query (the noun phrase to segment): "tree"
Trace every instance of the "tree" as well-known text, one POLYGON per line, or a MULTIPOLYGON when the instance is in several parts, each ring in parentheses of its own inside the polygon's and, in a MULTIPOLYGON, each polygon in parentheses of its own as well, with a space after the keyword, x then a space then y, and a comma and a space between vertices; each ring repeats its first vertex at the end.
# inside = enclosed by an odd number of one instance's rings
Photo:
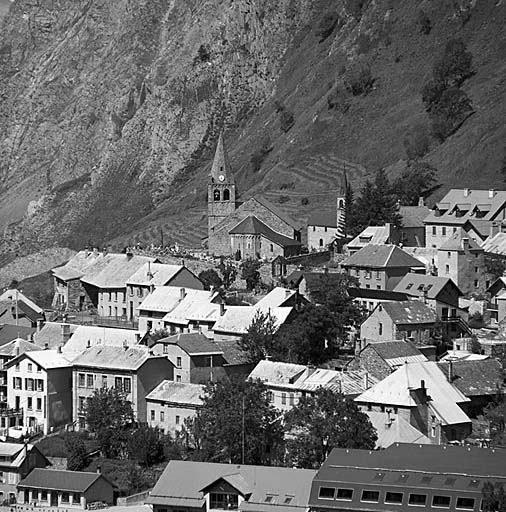
POLYGON ((223 285, 225 289, 229 289, 232 284, 235 280, 237 275, 237 268, 233 263, 222 258, 220 262, 219 269, 222 275, 223 281, 223 285))
POLYGON ((169 331, 165 328, 161 328, 149 333, 149 337, 150 337, 152 342, 155 342, 168 337, 170 335, 169 331))
POLYGON ((333 448, 355 448, 374 449, 377 438, 377 433, 365 413, 361 412, 356 404, 341 394, 325 388, 320 388, 311 396, 302 397, 297 405, 285 414, 285 420, 286 430, 290 433, 287 443, 288 459, 298 467, 311 468, 319 468, 333 448))
POLYGON ((131 430, 128 437, 127 444, 128 458, 136 460, 140 465, 149 466, 162 460, 164 455, 164 444, 159 431, 146 425, 142 425, 134 430, 131 430))
POLYGON ((86 423, 90 431, 95 433, 100 444, 102 451, 106 457, 112 457, 119 456, 125 450, 126 438, 126 431, 132 424, 134 420, 132 405, 125 397, 125 394, 115 388, 102 388, 95 391, 93 395, 89 400, 86 406, 86 423))
POLYGON ((248 354, 248 358, 250 362, 256 364, 261 360, 265 359, 269 356, 272 357, 276 351, 274 337, 276 330, 276 319, 272 316, 270 312, 265 313, 261 311, 257 311, 247 331, 238 342, 239 346, 248 354))
POLYGON ((344 79, 347 90, 354 96, 366 94, 372 90, 374 85, 375 80, 372 75, 371 67, 367 61, 361 58, 351 64, 346 71, 344 79))
POLYGON ((446 85, 445 88, 460 87, 466 79, 473 75, 472 53, 468 52, 463 40, 459 38, 452 38, 446 44, 443 52, 434 64, 433 71, 434 79, 446 85))
POLYGON ((245 381, 241 379, 234 379, 232 383, 211 383, 207 385, 203 398, 203 405, 197 412, 196 416, 187 422, 187 429, 195 449, 193 459, 236 464, 240 463, 265 465, 279 463, 283 452, 283 432, 280 415, 270 403, 267 389, 261 381, 245 381))
POLYGON ((260 274, 259 269, 261 265, 259 261, 252 259, 248 259, 243 262, 241 266, 241 278, 246 281, 246 286, 248 290, 254 290, 260 282, 260 274))
POLYGON ((221 288, 223 285, 223 281, 217 272, 213 269, 207 269, 199 272, 198 278, 203 282, 205 290, 210 290, 212 285, 214 290, 221 288))
POLYGON ((67 469, 71 471, 81 471, 87 466, 87 453, 85 444, 81 434, 73 432, 68 432, 65 436, 64 443, 65 441, 65 446, 68 452, 67 463, 67 469))
POLYGON ((484 413, 485 419, 489 422, 490 428, 490 436, 494 444, 500 446, 506 446, 506 401, 503 396, 486 406, 484 413))
POLYGON ((394 181, 393 188, 396 192, 397 198, 400 203, 404 205, 417 205, 420 197, 424 197, 428 196, 436 183, 436 179, 437 169, 426 162, 420 161, 412 164, 394 181))
POLYGON ((280 126, 282 131, 286 133, 291 129, 294 124, 295 121, 293 113, 289 110, 283 109, 280 113, 280 126))

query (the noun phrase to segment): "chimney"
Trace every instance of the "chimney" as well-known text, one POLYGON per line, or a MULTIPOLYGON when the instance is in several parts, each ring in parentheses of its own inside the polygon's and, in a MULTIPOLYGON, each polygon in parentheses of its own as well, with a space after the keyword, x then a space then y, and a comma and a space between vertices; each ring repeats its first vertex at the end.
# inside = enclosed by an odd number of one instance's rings
POLYGON ((450 359, 448 362, 448 373, 447 377, 449 382, 452 383, 453 379, 453 363, 450 359))
POLYGON ((428 295, 427 288, 424 286, 423 286, 419 293, 420 301, 424 303, 425 304, 427 304, 428 295))
POLYGON ((91 341, 89 338, 87 341, 87 348, 90 348, 91 346, 91 341))
POLYGON ((211 298, 213 297, 214 293, 214 286, 212 285, 210 285, 210 294, 209 294, 211 298))
POLYGON ((70 325, 68 324, 61 324, 61 333, 62 343, 65 344, 69 339, 71 335, 70 330, 70 325))
POLYGON ((58 345, 57 349, 57 353, 61 354, 62 352, 62 345, 60 345, 62 344, 58 345))
POLYGON ((37 319, 37 332, 40 332, 42 328, 44 325, 44 320, 42 319, 37 319))
POLYGON ((46 342, 44 344, 44 350, 48 350, 49 348, 49 344, 50 343, 46 342))
POLYGON ((185 267, 183 266, 185 266, 185 260, 183 259, 181 259, 181 266, 185 267))
POLYGON ((418 203, 418 207, 424 207, 425 205, 425 201, 423 196, 420 196, 419 199, 418 203))
POLYGON ((501 227, 499 222, 493 221, 490 228, 490 233, 489 235, 491 239, 493 237, 501 231, 501 227))
POLYGON ((324 269, 324 274, 328 274, 329 271, 327 266, 326 265, 322 268, 324 269))
POLYGON ((102 468, 100 464, 97 465, 97 471, 96 469, 97 474, 101 474, 102 472, 102 468))
POLYGON ((105 257, 107 254, 107 247, 104 247, 102 250, 102 255, 105 257))
POLYGON ((363 384, 364 390, 370 389, 369 388, 369 379, 368 372, 366 371, 363 376, 363 384))
POLYGON ((133 253, 129 251, 129 252, 126 253, 127 261, 130 261, 133 257, 133 253))
POLYGON ((185 298, 186 294, 186 291, 184 287, 181 287, 180 290, 180 301, 181 301, 185 298))
POLYGON ((494 197, 496 192, 495 189, 489 189, 488 197, 491 198, 493 198, 494 197))
POLYGON ((290 296, 291 292, 291 290, 287 289, 285 289, 285 298, 288 298, 290 296))
POLYGON ((98 250, 95 246, 93 249, 93 255, 96 257, 98 254, 98 250))
POLYGON ((152 262, 148 261, 147 266, 148 266, 147 273, 147 279, 150 280, 153 278, 153 275, 151 271, 151 263, 152 262))
POLYGON ((386 241, 387 245, 388 244, 392 243, 391 239, 392 227, 391 223, 385 223, 386 241))
POLYGON ((470 190, 469 188, 464 188, 464 197, 468 197, 469 196, 471 191, 470 190))
POLYGON ((15 352, 16 356, 19 356, 20 355, 20 351, 19 340, 16 340, 15 348, 15 352))
POLYGON ((223 316, 225 313, 225 305, 222 301, 222 303, 220 303, 220 316, 223 316))
POLYGON ((465 237, 463 237, 462 240, 462 246, 465 251, 468 250, 469 250, 469 238, 465 237))

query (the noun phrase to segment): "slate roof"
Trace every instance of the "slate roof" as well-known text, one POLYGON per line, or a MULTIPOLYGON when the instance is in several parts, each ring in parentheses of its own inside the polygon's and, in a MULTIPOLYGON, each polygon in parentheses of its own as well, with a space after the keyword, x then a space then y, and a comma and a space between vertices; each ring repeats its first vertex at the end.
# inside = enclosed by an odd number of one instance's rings
POLYGON ((390 341, 392 342, 371 343, 366 346, 363 350, 367 348, 373 349, 381 357, 385 360, 421 355, 425 361, 426 359, 416 346, 408 342, 402 341, 390 341))
MULTIPOLYGON (((452 361, 452 371, 453 375, 452 384, 460 390, 467 397, 484 395, 493 396, 504 393, 504 379, 501 363, 495 358, 491 358, 483 360, 474 360, 452 361)), ((438 366, 445 376, 448 376, 449 362, 437 362, 438 366)))
POLYGON ((463 294, 454 282, 449 278, 441 276, 434 276, 425 274, 407 273, 395 287, 394 291, 417 297, 421 294, 422 288, 426 290, 428 299, 436 299, 440 292, 447 286, 456 288, 459 296, 462 296, 463 294))
MULTIPOLYGON (((166 286, 159 286, 145 298, 138 308, 140 310, 162 312, 168 313, 174 309, 181 301, 181 293, 182 287, 166 286)), ((188 288, 184 288, 185 294, 183 300, 188 300, 199 301, 205 303, 211 303, 215 301, 219 298, 219 294, 216 292, 211 293, 210 291, 192 289, 188 288)))
POLYGON ((272 510, 283 512, 307 511, 311 482, 316 474, 315 470, 262 466, 237 465, 171 460, 167 466, 152 490, 146 503, 170 506, 200 508, 204 507, 204 495, 202 491, 221 478, 226 477, 231 485, 235 486, 237 490, 250 493, 249 498, 240 505, 239 510, 244 511, 254 510, 261 512, 272 510), (265 502, 268 495, 274 496, 270 502, 265 502), (285 504, 287 497, 291 497, 289 504, 285 504))
POLYGON ((258 307, 280 307, 284 305, 286 301, 287 301, 297 294, 295 290, 288 289, 281 287, 276 287, 267 294, 267 295, 261 298, 255 305, 258 307))
POLYGON ((4 472, 6 468, 18 468, 23 464, 26 459, 26 452, 29 454, 33 452, 38 452, 40 456, 45 460, 46 465, 50 465, 51 463, 40 451, 37 447, 32 444, 26 444, 26 451, 25 450, 25 444, 5 442, 0 442, 0 455, 4 460, 0 460, 0 467, 4 472))
POLYGON ((182 265, 174 265, 159 263, 145 263, 127 279, 127 284, 134 285, 144 285, 146 286, 151 284, 158 285, 166 285, 185 267, 182 265))
POLYGON ((410 255, 395 245, 377 245, 369 244, 358 251, 349 257, 340 264, 344 267, 388 268, 407 267, 424 267, 423 263, 410 255))
POLYGON ((384 290, 380 290, 372 288, 368 289, 366 288, 350 287, 347 291, 349 296, 355 299, 372 299, 376 300, 397 301, 404 301, 408 300, 408 294, 395 291, 384 290))
POLYGON ((259 379, 263 382, 267 382, 271 384, 288 384, 292 383, 306 371, 306 366, 298 364, 261 360, 249 375, 248 379, 252 380, 259 379))
POLYGON ((412 443, 428 445, 433 443, 430 439, 418 430, 400 415, 392 415, 385 412, 363 411, 367 415, 373 426, 376 430, 378 438, 376 442, 376 449, 386 448, 395 443, 412 443))
POLYGON ((108 263, 112 254, 102 253, 104 252, 83 250, 77 253, 65 264, 59 267, 51 269, 51 271, 54 276, 64 281, 79 279, 89 272, 97 271, 108 263))
POLYGON ((216 332, 221 332, 233 334, 242 334, 246 333, 248 328, 251 324, 258 311, 264 314, 270 314, 273 318, 275 322, 275 326, 276 330, 283 325, 292 311, 294 307, 281 307, 267 308, 252 306, 228 306, 223 316, 220 316, 214 325, 213 330, 216 332))
POLYGON ((156 343, 167 344, 172 344, 180 347, 191 356, 194 355, 217 355, 223 353, 218 346, 204 335, 200 333, 180 333, 160 340, 156 343))
POLYGON ((333 228, 337 228, 337 212, 334 208, 334 210, 319 210, 312 212, 308 219, 307 224, 309 226, 329 227, 333 228))
POLYGON ((57 368, 61 368, 70 367, 72 364, 69 358, 66 357, 55 349, 47 349, 49 350, 29 351, 16 357, 7 363, 7 366, 11 366, 21 358, 25 357, 31 360, 46 370, 57 368))
POLYGON ((465 194, 465 189, 451 189, 425 218, 424 222, 432 224, 464 224, 467 220, 493 220, 501 210, 506 202, 506 191, 495 191, 493 197, 489 197, 489 190, 480 190, 470 189, 467 197, 465 194), (465 204, 469 206, 467 213, 460 217, 456 217, 454 210, 457 204, 465 204), (479 219, 473 213, 477 206, 486 214, 479 219), (436 217, 435 212, 437 206, 441 206, 441 215, 436 217))
MULTIPOLYGON (((73 360, 74 367, 84 367, 110 369, 111 370, 117 369, 134 371, 139 369, 150 357, 159 357, 157 356, 151 356, 147 347, 143 346, 128 347, 126 348, 115 346, 111 346, 97 345, 86 350, 73 360)), ((165 359, 165 357, 159 356, 165 359)))
POLYGON ((220 305, 210 302, 217 297, 217 293, 202 290, 201 293, 189 293, 190 289, 185 289, 186 293, 184 298, 179 300, 175 305, 163 318, 163 322, 183 325, 187 326, 191 319, 201 319, 208 322, 215 320, 219 317, 220 309, 220 305))
POLYGON ((168 380, 164 380, 148 394, 146 396, 146 400, 163 401, 161 402, 182 405, 188 405, 196 407, 201 406, 203 403, 202 396, 206 387, 206 385, 189 383, 179 383, 168 380))
POLYGON ((64 341, 63 334, 63 330, 67 328, 70 339, 78 326, 73 324, 67 324, 56 322, 45 322, 40 331, 36 331, 33 336, 34 341, 38 346, 45 347, 47 343, 47 348, 56 348, 62 345, 64 341))
POLYGON ((0 346, 4 345, 15 339, 20 337, 26 339, 31 339, 31 336, 36 332, 36 328, 25 326, 19 326, 7 324, 2 324, 0 327, 0 346))
POLYGON ((437 318, 436 312, 428 306, 422 302, 417 300, 407 300, 409 301, 389 302, 385 302, 378 304, 371 314, 372 316, 377 309, 382 308, 388 315, 396 325, 403 324, 428 324, 436 322, 437 318))
POLYGON ((223 366, 232 365, 244 365, 250 363, 249 358, 247 353, 238 346, 237 341, 233 340, 215 340, 216 344, 223 353, 226 362, 223 366))
POLYGON ((410 390, 419 388, 424 380, 427 393, 431 398, 429 404, 444 425, 467 423, 471 420, 457 404, 470 401, 463 393, 449 383, 439 368, 436 362, 427 361, 410 363, 405 364, 381 381, 357 397, 355 401, 363 404, 370 403, 406 407, 417 407, 416 401, 410 396, 410 390))
POLYGON ((310 373, 307 377, 296 382, 294 386, 297 390, 309 392, 315 391, 321 387, 350 396, 355 396, 361 394, 366 390, 365 381, 367 381, 368 386, 372 386, 378 383, 377 379, 366 371, 360 370, 343 372, 329 369, 318 369, 310 373))
POLYGON ((263 235, 269 240, 283 247, 296 246, 300 246, 301 242, 298 241, 276 232, 260 220, 255 215, 250 215, 234 226, 228 233, 232 235, 239 234, 248 234, 263 235))
POLYGON ((467 239, 468 243, 468 250, 477 250, 482 251, 483 249, 471 238, 467 235, 462 233, 461 231, 457 231, 440 247, 439 251, 464 251, 464 243, 463 239, 467 239))
POLYGON ((81 281, 101 289, 114 288, 122 288, 126 286, 126 283, 133 274, 139 270, 148 261, 152 263, 157 262, 156 258, 141 255, 119 254, 107 254, 107 262, 104 267, 99 270, 88 273, 81 277, 81 281))
POLYGON ((43 309, 39 307, 39 306, 20 291, 15 289, 8 289, 0 295, 0 302, 5 302, 12 303, 17 300, 18 302, 18 307, 22 307, 23 303, 28 308, 27 311, 23 311, 27 314, 31 312, 39 317, 44 314, 43 309))
POLYGON ((403 228, 424 228, 424 219, 430 214, 431 210, 426 206, 400 206, 398 213, 399 213, 402 219, 402 224, 403 228))
POLYGON ((301 225, 288 215, 282 211, 278 207, 262 196, 255 196, 255 200, 273 213, 287 224, 291 226, 295 230, 299 230, 301 225))
POLYGON ((68 492, 84 492, 99 479, 102 478, 107 481, 101 474, 94 472, 88 472, 61 470, 34 468, 27 476, 18 483, 18 487, 29 488, 55 490, 60 490, 68 492))
POLYGON ((390 234, 390 227, 386 225, 381 226, 368 226, 358 235, 347 244, 349 249, 355 249, 359 248, 364 247, 370 244, 377 245, 387 244, 389 242, 390 234))
POLYGON ((495 235, 484 240, 481 245, 481 248, 486 252, 502 255, 506 255, 506 233, 500 232, 495 235))
POLYGON ((24 340, 20 338, 17 338, 1 346, 0 347, 0 355, 6 356, 10 356, 14 357, 22 354, 28 351, 33 351, 42 350, 42 348, 38 346, 31 342, 24 340))

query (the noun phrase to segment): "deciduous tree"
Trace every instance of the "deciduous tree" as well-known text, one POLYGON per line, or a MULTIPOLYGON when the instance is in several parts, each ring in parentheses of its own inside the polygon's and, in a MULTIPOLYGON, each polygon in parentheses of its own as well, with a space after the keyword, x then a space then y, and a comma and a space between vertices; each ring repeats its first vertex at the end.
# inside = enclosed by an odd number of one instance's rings
POLYGON ((278 350, 275 345, 275 333, 277 329, 275 319, 270 312, 257 311, 247 331, 238 342, 240 347, 246 352, 251 363, 257 364, 261 360, 270 357, 276 356, 278 350))
POLYGON ((223 281, 217 272, 213 269, 206 269, 199 273, 198 277, 203 284, 206 290, 210 290, 211 286, 216 290, 223 286, 223 281))
POLYGON ((260 274, 259 270, 261 265, 259 261, 251 259, 248 259, 243 262, 241 266, 241 278, 245 280, 247 289, 251 290, 255 289, 260 282, 260 274))

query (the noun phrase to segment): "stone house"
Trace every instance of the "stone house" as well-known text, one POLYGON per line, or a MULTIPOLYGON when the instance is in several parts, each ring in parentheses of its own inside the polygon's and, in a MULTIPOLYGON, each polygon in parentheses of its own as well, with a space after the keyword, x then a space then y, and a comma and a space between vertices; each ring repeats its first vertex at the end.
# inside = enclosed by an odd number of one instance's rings
POLYGON ((400 206, 398 212, 401 217, 401 224, 399 242, 404 247, 426 247, 426 237, 424 221, 430 213, 430 209, 426 206, 425 206, 423 198, 420 198, 419 204, 415 206, 400 206))
POLYGON ((20 290, 14 289, 9 289, 0 294, 0 324, 8 324, 23 327, 36 327, 39 321, 44 321, 45 317, 44 311, 34 302, 23 294, 20 290))
POLYGON ((164 433, 174 434, 182 429, 185 420, 194 417, 197 411, 203 404, 202 396, 204 396, 205 386, 201 384, 185 383, 174 382, 169 380, 164 380, 153 390, 146 396, 147 410, 147 422, 150 427, 157 428, 164 433))
POLYGON ((362 324, 360 330, 360 336, 363 341, 371 343, 399 340, 411 341, 418 345, 422 345, 429 344, 435 333, 437 325, 437 318, 436 314, 428 305, 416 300, 407 300, 409 301, 391 302, 386 302, 378 305, 362 324))
POLYGON ((492 322, 498 324, 506 317, 506 276, 501 276, 494 281, 487 289, 486 292, 489 297, 489 301, 487 305, 487 309, 492 322))
POLYGON ((338 227, 337 223, 338 217, 335 210, 319 210, 312 213, 309 218, 307 224, 307 244, 309 251, 322 251, 328 249, 328 247, 335 239, 338 233, 338 227))
POLYGON ((346 251, 348 255, 353 255, 361 249, 369 245, 373 245, 398 244, 400 240, 400 233, 391 223, 387 223, 381 226, 368 226, 357 236, 346 244, 346 251))
POLYGON ((115 388, 124 393, 127 399, 131 402, 136 420, 140 422, 146 422, 147 418, 146 405, 146 395, 165 379, 173 380, 174 367, 167 357, 152 354, 146 346, 103 346, 97 345, 87 349, 72 361, 72 406, 73 416, 78 429, 85 429, 85 409, 87 400, 92 397, 96 390, 103 388, 115 388))
POLYGON ((373 289, 373 288, 368 289, 362 288, 350 287, 347 291, 348 295, 352 298, 354 302, 362 307, 367 312, 372 312, 378 304, 386 302, 405 301, 410 297, 404 293, 393 291, 373 289))
POLYGON ((392 291, 400 280, 408 273, 414 271, 425 272, 424 264, 395 245, 373 245, 371 244, 364 247, 346 259, 341 263, 341 267, 348 275, 356 278, 359 282, 359 287, 370 289, 387 290, 392 291))

